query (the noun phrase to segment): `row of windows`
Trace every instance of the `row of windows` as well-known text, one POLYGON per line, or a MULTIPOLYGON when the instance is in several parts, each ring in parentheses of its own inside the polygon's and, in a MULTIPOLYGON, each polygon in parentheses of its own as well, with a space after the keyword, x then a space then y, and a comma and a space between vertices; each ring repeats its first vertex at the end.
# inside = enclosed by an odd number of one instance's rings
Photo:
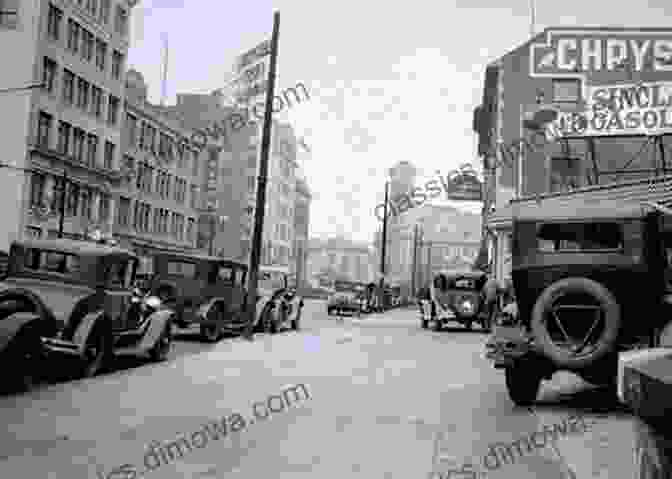
MULTIPOLYGON (((69 18, 67 25, 67 39, 66 48, 74 55, 79 55, 81 59, 87 62, 93 62, 95 57, 95 65, 99 71, 105 72, 107 67, 108 45, 104 40, 98 38, 91 32, 82 26, 75 19, 69 18)), ((64 14, 62 10, 50 3, 47 25, 47 35, 48 39, 57 42, 61 40, 64 14)), ((124 69, 124 54, 116 49, 112 51, 110 65, 111 63, 110 73, 112 78, 116 80, 120 80, 124 69)), ((109 1, 108 4, 108 11, 107 15, 109 16, 109 1)))
MULTIPOLYGON (((66 188, 66 197, 65 212, 66 216, 80 216, 90 220, 94 218, 93 207, 95 203, 93 199, 98 198, 98 209, 94 214, 101 221, 108 221, 110 211, 110 197, 105 193, 76 183, 68 182, 66 188)), ((29 203, 31 208, 46 209, 53 214, 60 211, 63 191, 63 178, 37 173, 33 173, 31 177, 29 203), (47 186, 48 181, 52 183, 51 187, 47 186)))
MULTIPOLYGON (((102 163, 99 161, 100 139, 97 135, 89 133, 64 121, 60 121, 58 126, 56 152, 92 167, 102 167, 109 170, 113 168, 116 145, 106 139, 104 145, 102 163)), ((47 149, 52 149, 52 132, 54 120, 53 115, 40 110, 38 121, 36 137, 37 146, 47 149)))
MULTIPOLYGON (((127 112, 124 124, 123 136, 125 139, 125 146, 128 148, 139 148, 140 150, 152 152, 156 156, 163 162, 172 163, 177 157, 177 164, 178 168, 189 168, 189 162, 191 157, 192 176, 197 176, 199 171, 198 158, 198 152, 185 148, 181 149, 177 145, 174 138, 162 132, 159 132, 158 153, 156 149, 157 128, 147 121, 141 121, 131 114, 127 112)), ((187 143, 181 141, 180 145, 187 143)))
MULTIPOLYGON (((103 105, 106 103, 106 121, 108 125, 115 126, 117 123, 120 105, 120 99, 112 94, 107 94, 107 102, 104 101, 106 95, 103 90, 85 79, 76 75, 68 69, 62 68, 62 103, 68 106, 75 106, 83 112, 89 114, 98 119, 103 119, 103 105)), ((58 69, 58 65, 56 61, 48 57, 44 57, 43 62, 43 82, 46 91, 53 94, 56 88, 58 69)))
MULTIPOLYGON (((182 204, 186 203, 187 185, 187 181, 181 178, 164 171, 159 170, 155 173, 156 168, 146 161, 138 161, 135 167, 136 162, 131 156, 125 156, 125 168, 129 171, 136 171, 135 185, 137 189, 144 193, 148 194, 157 193, 161 199, 171 199, 182 204), (154 183, 154 190, 151 189, 154 183)), ((198 208, 198 187, 193 184, 190 187, 190 208, 198 208)))
POLYGON ((17 28, 18 22, 18 12, 19 4, 20 0, 0 0, 0 28, 14 29, 17 28))
POLYGON ((170 211, 164 208, 154 208, 148 203, 136 201, 131 210, 131 200, 128 198, 120 198, 117 217, 117 224, 124 227, 129 227, 132 225, 135 230, 142 233, 149 233, 169 235, 174 239, 180 241, 187 241, 192 244, 195 240, 195 218, 185 218, 185 216, 179 213, 170 211))

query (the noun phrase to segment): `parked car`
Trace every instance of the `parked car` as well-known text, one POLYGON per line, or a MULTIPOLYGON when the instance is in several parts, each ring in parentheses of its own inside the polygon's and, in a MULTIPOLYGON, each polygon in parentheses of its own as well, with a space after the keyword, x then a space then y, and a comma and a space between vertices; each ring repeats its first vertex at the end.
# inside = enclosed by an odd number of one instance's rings
POLYGON ((0 286, 0 341, 5 360, 12 360, 12 367, 7 369, 21 374, 23 387, 28 388, 32 379, 45 373, 48 359, 74 359, 75 365, 74 376, 90 377, 102 370, 115 355, 146 355, 157 361, 166 359, 171 346, 171 325, 173 312, 163 307, 157 297, 136 297, 131 290, 138 259, 133 253, 123 249, 89 242, 60 239, 15 241, 10 249, 7 272, 0 286))
POLYGON ((647 345, 654 346, 659 343, 660 334, 672 311, 671 255, 672 249, 672 217, 666 209, 657 205, 604 201, 599 204, 586 205, 579 210, 559 205, 516 214, 513 220, 512 276, 516 302, 496 320, 492 335, 486 345, 486 357, 492 359, 496 368, 504 368, 509 397, 517 404, 528 405, 535 400, 542 380, 550 379, 554 372, 562 370, 572 371, 591 383, 608 385, 615 389, 619 352, 647 345))
POLYGON ((299 330, 302 310, 304 303, 303 299, 297 294, 296 289, 290 284, 289 275, 280 269, 266 266, 261 268, 258 289, 258 296, 256 308, 256 316, 254 331, 259 332, 267 332, 273 334, 288 329, 299 330))
POLYGON ((431 326, 434 331, 439 331, 450 322, 458 322, 470 330, 474 322, 479 322, 483 329, 488 329, 490 320, 484 307, 483 288, 487 279, 486 273, 465 271, 465 272, 440 273, 434 278, 430 287, 430 305, 425 305, 421 322, 423 329, 431 326))
POLYGON ((153 267, 154 275, 149 283, 149 290, 175 311, 175 325, 182 329, 197 326, 203 339, 209 342, 217 342, 226 333, 240 333, 246 325, 247 318, 245 314, 245 284, 247 267, 244 263, 212 256, 171 253, 156 253, 153 258, 153 267))
POLYGON ((334 291, 327 301, 327 314, 331 316, 334 313, 342 314, 346 312, 360 316, 363 312, 368 311, 367 288, 364 283, 342 280, 337 280, 334 284, 334 291))

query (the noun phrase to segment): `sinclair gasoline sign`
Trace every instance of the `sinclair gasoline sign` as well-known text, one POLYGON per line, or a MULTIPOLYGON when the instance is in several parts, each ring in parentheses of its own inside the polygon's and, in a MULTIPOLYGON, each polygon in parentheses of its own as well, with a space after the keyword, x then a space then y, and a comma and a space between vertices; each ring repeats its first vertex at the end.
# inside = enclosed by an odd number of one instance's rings
POLYGON ((530 45, 530 76, 535 77, 554 77, 585 78, 587 74, 598 71, 665 72, 672 72, 672 30, 607 30, 558 29, 546 31, 546 42, 530 45))
POLYGON ((583 111, 567 112, 560 112, 551 126, 562 136, 596 136, 619 135, 658 134, 672 132, 672 82, 651 82, 625 85, 607 85, 591 86, 586 88, 586 106, 583 111))

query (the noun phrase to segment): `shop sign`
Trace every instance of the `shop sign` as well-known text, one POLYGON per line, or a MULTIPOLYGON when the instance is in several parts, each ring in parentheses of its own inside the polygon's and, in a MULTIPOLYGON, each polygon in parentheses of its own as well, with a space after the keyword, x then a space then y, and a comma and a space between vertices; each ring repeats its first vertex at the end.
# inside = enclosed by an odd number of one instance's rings
POLYGON ((558 118, 549 126, 562 136, 568 137, 575 136, 645 135, 668 133, 672 132, 672 82, 655 82, 641 84, 606 86, 596 86, 587 88, 586 109, 578 112, 558 112, 558 118))
POLYGON ((547 30, 545 43, 530 44, 530 76, 535 77, 558 77, 585 78, 586 74, 602 71, 661 72, 672 72, 672 30, 648 30, 634 29, 618 31, 600 29, 592 30, 547 30))

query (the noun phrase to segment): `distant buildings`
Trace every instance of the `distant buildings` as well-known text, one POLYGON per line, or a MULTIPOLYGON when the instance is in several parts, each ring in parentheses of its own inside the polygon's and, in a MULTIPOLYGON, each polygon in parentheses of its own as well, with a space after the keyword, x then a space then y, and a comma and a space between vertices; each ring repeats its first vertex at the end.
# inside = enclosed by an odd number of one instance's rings
MULTIPOLYGON (((416 288, 441 270, 471 270, 479 250, 481 231, 481 215, 460 211, 453 207, 427 204, 413 208, 399 216, 398 221, 388 226, 388 231, 392 232, 388 240, 386 279, 390 284, 400 286, 403 294, 410 293, 413 286, 416 288), (417 249, 414 254, 414 239, 417 224, 417 249), (415 259, 415 286, 413 282, 414 257, 415 259)), ((374 241, 378 266, 380 261, 381 234, 379 230, 374 241)))
POLYGON ((356 242, 343 238, 336 237, 327 239, 311 239, 308 255, 308 274, 309 282, 314 286, 328 286, 334 279, 341 279, 360 282, 370 282, 375 280, 375 259, 368 243, 356 242))
POLYGON ((3 163, 29 171, 6 168, 0 169, 0 188, 4 219, 0 227, 0 249, 7 250, 12 240, 28 237, 55 237, 58 231, 61 198, 65 190, 66 198, 64 237, 83 238, 93 228, 109 234, 116 213, 119 176, 121 124, 130 14, 135 2, 106 0, 97 2, 76 2, 10 1, 0 2, 0 56, 3 60, 0 89, 19 89, 0 93, 0 111, 3 116, 3 163), (44 89, 20 90, 20 88, 44 82, 44 89))
POLYGON ((294 254, 293 271, 296 275, 298 285, 304 285, 308 283, 308 275, 307 266, 309 251, 309 237, 310 205, 312 196, 306 180, 301 171, 298 171, 296 185, 296 194, 294 212, 294 243, 293 250, 294 254))

